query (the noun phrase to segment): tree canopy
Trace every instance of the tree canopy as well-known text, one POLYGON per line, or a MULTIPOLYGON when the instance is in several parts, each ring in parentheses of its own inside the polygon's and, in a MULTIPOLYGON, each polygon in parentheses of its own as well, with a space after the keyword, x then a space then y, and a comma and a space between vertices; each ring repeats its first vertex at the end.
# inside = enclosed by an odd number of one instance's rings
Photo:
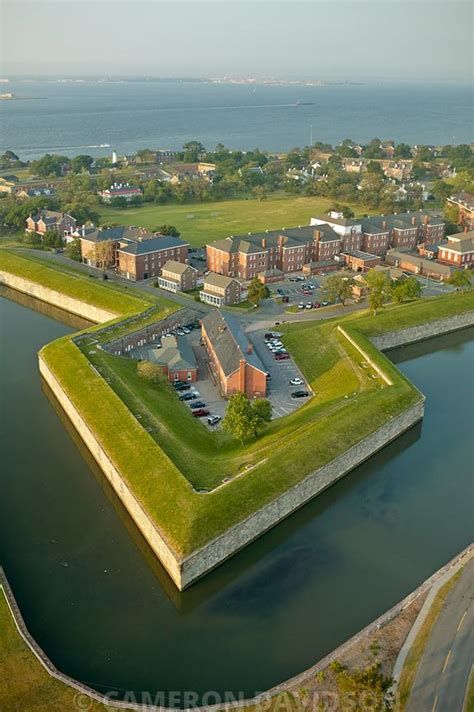
POLYGON ((272 412, 272 407, 269 401, 265 399, 259 399, 251 402, 245 393, 236 393, 230 397, 225 416, 222 423, 225 430, 226 430, 239 440, 243 442, 252 435, 257 436, 258 431, 258 427, 262 424, 271 420, 272 412))

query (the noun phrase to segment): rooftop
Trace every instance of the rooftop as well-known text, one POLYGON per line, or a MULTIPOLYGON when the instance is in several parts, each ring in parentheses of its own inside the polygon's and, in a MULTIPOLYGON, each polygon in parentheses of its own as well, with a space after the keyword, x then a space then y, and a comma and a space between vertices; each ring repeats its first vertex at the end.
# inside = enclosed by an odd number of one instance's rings
POLYGON ((179 262, 174 260, 169 260, 162 266, 162 271, 166 271, 181 275, 185 273, 189 269, 196 270, 188 264, 179 262))
POLYGON ((169 236, 156 236, 149 238, 145 238, 140 241, 129 238, 131 241, 125 246, 118 247, 118 252, 122 252, 127 254, 140 255, 183 246, 189 244, 177 237, 169 236))
POLYGON ((267 372, 262 363, 235 318, 225 312, 216 310, 202 318, 202 323, 215 351, 217 357, 225 375, 229 376, 240 368, 240 361, 244 360, 253 367, 265 373, 267 372))
POLYGON ((165 336, 162 339, 162 349, 152 348, 147 351, 147 359, 152 362, 157 364, 166 365, 169 370, 184 370, 197 368, 197 364, 195 356, 191 346, 187 340, 183 337, 165 336))
POLYGON ((218 274, 213 272, 209 272, 204 278, 204 289, 207 286, 216 287, 220 289, 226 289, 232 282, 236 282, 235 278, 230 277, 218 274))

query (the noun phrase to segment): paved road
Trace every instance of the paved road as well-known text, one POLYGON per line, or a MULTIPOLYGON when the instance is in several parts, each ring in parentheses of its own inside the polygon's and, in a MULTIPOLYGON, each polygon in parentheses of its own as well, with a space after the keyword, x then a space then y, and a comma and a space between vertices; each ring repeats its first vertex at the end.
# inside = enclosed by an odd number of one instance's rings
POLYGON ((474 609, 473 605, 474 583, 474 558, 466 564, 460 579, 449 593, 444 606, 433 627, 418 670, 406 710, 406 712, 462 712, 464 697, 469 676, 473 662, 474 640, 474 609))

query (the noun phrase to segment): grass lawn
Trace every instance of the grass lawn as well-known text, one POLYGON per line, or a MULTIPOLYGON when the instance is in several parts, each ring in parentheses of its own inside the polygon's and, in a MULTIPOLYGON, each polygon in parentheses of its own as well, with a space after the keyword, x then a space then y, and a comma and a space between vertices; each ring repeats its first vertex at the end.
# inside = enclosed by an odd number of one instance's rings
MULTIPOLYGON (((1 709, 6 710, 17 710, 23 712, 64 712, 79 709, 75 702, 78 691, 50 676, 24 641, 18 632, 5 597, 0 595, 0 689, 1 709)), ((81 697, 81 701, 87 702, 87 709, 96 712, 104 712, 113 708, 101 704, 90 698, 81 697)))
MULTIPOLYGON (((259 201, 255 199, 221 201, 209 203, 185 205, 162 205, 150 204, 124 209, 120 209, 102 206, 100 212, 102 224, 114 223, 119 224, 136 225, 151 229, 163 224, 173 224, 181 231, 181 236, 193 246, 201 246, 207 243, 230 235, 309 224, 311 217, 328 211, 334 204, 334 200, 316 197, 295 197, 281 196, 259 201)), ((364 208, 352 205, 352 209, 357 214, 364 212, 364 208)))

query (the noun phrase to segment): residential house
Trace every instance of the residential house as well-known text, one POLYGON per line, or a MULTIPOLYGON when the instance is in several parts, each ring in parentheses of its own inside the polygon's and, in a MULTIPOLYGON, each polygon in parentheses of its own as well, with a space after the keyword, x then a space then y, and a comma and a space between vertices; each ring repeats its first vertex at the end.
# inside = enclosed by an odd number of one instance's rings
POLYGON ((172 175, 171 183, 178 184, 186 179, 194 180, 192 179, 203 178, 212 183, 212 181, 216 171, 216 165, 213 163, 198 162, 196 163, 185 163, 175 164, 169 167, 169 171, 172 175))
POLYGON ((39 197, 51 197, 55 195, 56 191, 53 187, 38 187, 31 188, 19 188, 15 194, 15 198, 23 200, 39 197))
POLYGON ((438 262, 463 268, 472 268, 474 265, 474 230, 469 231, 467 229, 463 232, 448 236, 445 244, 440 245, 438 253, 438 262))
POLYGON ((63 238, 70 238, 78 226, 75 218, 67 213, 47 210, 42 210, 35 215, 29 215, 26 221, 26 232, 35 232, 41 236, 48 231, 55 231, 63 238))
POLYGON ((146 356, 147 360, 161 367, 170 382, 180 381, 195 382, 198 376, 198 369, 195 355, 190 343, 182 337, 170 335, 166 335, 161 337, 161 348, 152 347, 148 350, 146 356))
POLYGON ((212 272, 210 272, 204 276, 203 288, 199 293, 200 299, 205 303, 218 307, 237 304, 241 302, 241 286, 237 279, 212 272))
POLYGON ((19 180, 16 175, 5 175, 0 177, 0 193, 15 194, 19 180))
POLYGON ((172 260, 168 260, 163 266, 161 270, 161 274, 158 278, 158 286, 168 291, 175 292, 181 291, 184 292, 195 288, 197 283, 197 269, 188 264, 172 260))
POLYGON ((254 351, 252 343, 248 340, 237 321, 231 315, 216 310, 204 317, 201 322, 202 337, 209 359, 209 363, 224 396, 228 397, 239 392, 245 393, 249 398, 265 397, 267 385, 266 371, 260 359, 254 351))
POLYGON ((102 201, 108 204, 119 198, 125 199, 128 203, 135 198, 143 196, 140 188, 131 186, 127 183, 114 183, 110 188, 97 192, 102 201))

